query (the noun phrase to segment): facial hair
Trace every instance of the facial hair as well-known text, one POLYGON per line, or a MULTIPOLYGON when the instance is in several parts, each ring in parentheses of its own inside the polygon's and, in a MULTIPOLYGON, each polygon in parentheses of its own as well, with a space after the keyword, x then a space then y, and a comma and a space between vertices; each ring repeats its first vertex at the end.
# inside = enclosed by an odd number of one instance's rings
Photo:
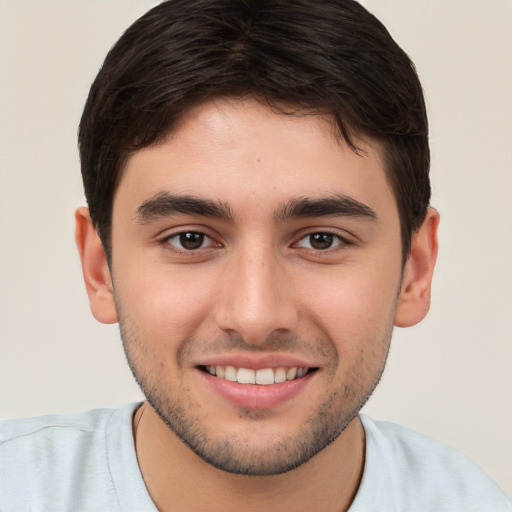
MULTIPOLYGON (((382 375, 389 350, 393 326, 394 306, 389 320, 378 338, 366 340, 351 366, 345 369, 342 383, 328 392, 319 406, 314 409, 296 431, 285 435, 270 437, 264 448, 251 446, 248 440, 238 435, 228 434, 210 429, 208 423, 201 415, 201 405, 194 402, 186 387, 176 390, 165 388, 156 370, 162 364, 152 358, 148 345, 124 317, 122 309, 117 301, 118 314, 122 341, 130 369, 149 403, 172 432, 203 460, 216 468, 230 473, 251 476, 269 476, 288 472, 305 463, 338 438, 347 426, 357 415, 373 392, 382 375)), ((300 347, 301 353, 313 354, 325 361, 332 381, 336 374, 339 356, 331 340, 325 339, 309 342, 290 335, 275 335, 265 343, 257 346, 247 343, 239 337, 225 335, 227 337, 214 340, 189 339, 182 343, 176 357, 179 366, 190 357, 190 353, 227 353, 231 351, 290 352, 300 347)), ((240 416, 255 422, 266 417, 268 412, 241 409, 240 416)))

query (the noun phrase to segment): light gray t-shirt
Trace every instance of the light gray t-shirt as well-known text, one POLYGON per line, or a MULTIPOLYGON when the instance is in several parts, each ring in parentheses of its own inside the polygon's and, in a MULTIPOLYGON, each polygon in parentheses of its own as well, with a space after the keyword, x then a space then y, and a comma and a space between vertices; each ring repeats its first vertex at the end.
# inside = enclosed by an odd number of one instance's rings
MULTIPOLYGON (((139 404, 131 404, 119 409, 99 409, 76 415, 53 415, 27 419, 0 421, 0 512, 28 511, 33 512, 157 512, 148 493, 138 466, 132 432, 132 416, 139 404)), ((367 441, 365 467, 362 482, 349 512, 424 512, 512 512, 512 503, 505 495, 478 467, 457 451, 403 427, 390 423, 376 422, 362 415, 367 441)))

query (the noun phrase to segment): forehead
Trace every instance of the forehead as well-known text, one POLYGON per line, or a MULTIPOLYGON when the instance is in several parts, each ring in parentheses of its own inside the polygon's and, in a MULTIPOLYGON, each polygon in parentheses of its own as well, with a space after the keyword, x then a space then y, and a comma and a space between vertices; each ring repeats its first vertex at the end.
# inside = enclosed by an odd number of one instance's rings
POLYGON ((331 118, 320 115, 288 115, 278 112, 255 100, 238 100, 224 99, 205 103, 189 111, 164 141, 136 152, 128 161, 114 199, 114 212, 119 205, 131 201, 132 209, 154 195, 165 192, 218 200, 229 203, 234 212, 242 213, 258 203, 260 211, 274 209, 292 197, 324 197, 334 194, 346 195, 364 203, 390 203, 393 209, 395 202, 386 178, 380 145, 375 141, 355 141, 362 150, 358 155, 338 137, 331 118))

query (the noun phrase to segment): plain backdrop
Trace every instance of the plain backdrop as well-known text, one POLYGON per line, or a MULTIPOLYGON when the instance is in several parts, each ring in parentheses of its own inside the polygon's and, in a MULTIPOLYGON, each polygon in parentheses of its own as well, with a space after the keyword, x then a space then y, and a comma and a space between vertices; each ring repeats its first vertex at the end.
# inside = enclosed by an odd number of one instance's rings
MULTIPOLYGON (((455 446, 473 459, 512 496, 512 332, 512 4, 511 0, 365 0, 364 5, 377 15, 415 62, 426 93, 431 126, 433 202, 441 213, 440 250, 431 311, 425 322, 413 328, 395 331, 389 362, 382 383, 363 411, 377 418, 399 422, 455 446)), ((125 363, 117 327, 98 324, 90 314, 73 237, 73 209, 84 203, 76 145, 76 130, 88 89, 108 49, 132 21, 156 3, 148 0, 0 0, 0 417, 7 418, 55 412, 76 412, 95 407, 115 406, 142 398, 125 363)))

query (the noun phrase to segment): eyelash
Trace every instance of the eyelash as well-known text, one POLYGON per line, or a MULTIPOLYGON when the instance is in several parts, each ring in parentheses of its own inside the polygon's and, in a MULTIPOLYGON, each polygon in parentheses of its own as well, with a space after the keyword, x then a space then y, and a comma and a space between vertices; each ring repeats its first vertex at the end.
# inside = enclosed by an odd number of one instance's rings
POLYGON ((308 250, 314 251, 314 253, 320 255, 325 254, 332 251, 335 251, 343 246, 345 247, 353 244, 347 238, 343 237, 339 234, 328 231, 312 231, 314 232, 309 232, 300 238, 297 242, 292 245, 295 247, 304 248, 308 250), (306 247, 299 245, 304 241, 309 239, 311 246, 311 241, 312 237, 331 237, 331 244, 327 247, 324 248, 306 247))
MULTIPOLYGON (((214 240, 212 237, 201 231, 192 230, 188 230, 172 234, 164 238, 162 242, 171 246, 175 251, 186 254, 193 254, 201 250, 209 249, 215 247, 221 247, 222 245, 214 240), (183 247, 184 240, 180 239, 188 235, 198 236, 201 237, 200 243, 201 247, 206 239, 210 241, 209 247, 204 247, 188 248, 183 247), (181 248, 170 242, 174 239, 177 239, 177 242, 181 244, 181 248)), ((194 242, 194 240, 191 236, 188 241, 194 242)))
MULTIPOLYGON (((162 241, 163 244, 171 246, 173 251, 186 255, 191 255, 196 254, 200 251, 223 247, 221 243, 215 241, 214 238, 203 232, 198 230, 188 230, 175 233, 165 237, 162 241), (188 248, 184 247, 185 240, 181 237, 188 237, 188 241, 199 243, 198 247, 188 248), (203 247, 204 241, 210 240, 208 246, 203 247), (176 238, 176 243, 170 242, 176 238), (179 248, 178 244, 182 245, 179 248)), ((346 247, 354 244, 346 238, 336 233, 325 230, 319 231, 310 231, 299 238, 298 241, 291 244, 291 248, 297 248, 312 251, 316 255, 321 255, 339 250, 340 246, 346 247), (330 246, 323 248, 316 248, 311 245, 311 237, 330 237, 330 246), (305 247, 302 243, 310 239, 309 247, 305 247)))

